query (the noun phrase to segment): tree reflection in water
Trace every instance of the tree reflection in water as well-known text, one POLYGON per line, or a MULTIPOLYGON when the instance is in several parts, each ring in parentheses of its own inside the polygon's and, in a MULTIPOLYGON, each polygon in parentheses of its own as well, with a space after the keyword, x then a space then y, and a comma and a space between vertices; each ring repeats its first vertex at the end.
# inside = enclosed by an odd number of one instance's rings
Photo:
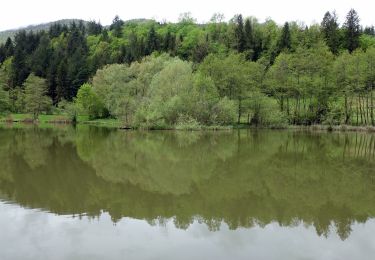
POLYGON ((331 133, 280 131, 263 131, 178 132, 171 131, 149 132, 123 131, 84 126, 75 129, 69 127, 58 129, 0 129, 0 196, 8 202, 16 203, 25 207, 38 208, 58 214, 86 215, 97 218, 104 210, 110 214, 114 223, 124 217, 147 220, 151 225, 166 223, 166 219, 173 218, 176 227, 186 229, 195 220, 204 223, 213 231, 218 230, 223 221, 232 229, 244 228, 276 222, 283 226, 289 227, 302 224, 314 226, 318 235, 327 236, 333 227, 341 238, 345 239, 349 236, 353 222, 364 222, 375 216, 375 187, 374 182, 375 170, 375 135, 359 133, 331 133))

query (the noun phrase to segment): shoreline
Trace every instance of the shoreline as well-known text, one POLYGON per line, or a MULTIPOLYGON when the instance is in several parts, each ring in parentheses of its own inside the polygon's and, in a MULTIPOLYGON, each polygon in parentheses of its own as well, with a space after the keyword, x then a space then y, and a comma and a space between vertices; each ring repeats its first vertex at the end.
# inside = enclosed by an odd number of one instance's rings
MULTIPOLYGON (((120 121, 113 119, 108 120, 88 120, 78 121, 76 125, 89 125, 101 127, 115 128, 121 130, 134 130, 153 131, 158 130, 165 131, 169 130, 178 131, 211 131, 234 130, 248 129, 261 130, 290 130, 313 131, 336 132, 360 132, 375 133, 375 126, 362 126, 340 125, 310 125, 309 126, 303 125, 270 126, 258 126, 242 124, 238 125, 218 126, 220 125, 212 126, 207 126, 203 125, 195 126, 178 126, 146 127, 135 127, 125 126, 120 123, 120 121)), ((73 125, 73 121, 65 119, 45 120, 34 121, 29 119, 16 119, 12 120, 4 119, 0 119, 0 124, 10 126, 14 124, 19 125, 33 125, 37 126, 44 125, 54 126, 69 125, 73 125)))

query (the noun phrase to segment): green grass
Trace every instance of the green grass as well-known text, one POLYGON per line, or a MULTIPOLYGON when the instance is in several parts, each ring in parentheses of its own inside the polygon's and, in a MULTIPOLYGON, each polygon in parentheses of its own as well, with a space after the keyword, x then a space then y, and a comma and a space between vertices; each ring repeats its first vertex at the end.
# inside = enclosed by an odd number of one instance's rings
MULTIPOLYGON (((141 127, 137 129, 150 130, 219 130, 242 129, 257 128, 257 127, 242 123, 240 124, 235 124, 231 126, 213 126, 195 125, 193 126, 189 125, 165 126, 145 128, 141 127)), ((313 130, 336 131, 362 131, 375 132, 375 127, 369 126, 349 126, 343 125, 333 126, 323 125, 301 126, 288 125, 288 126, 282 128, 291 129, 306 129, 313 130)), ((0 126, 6 126, 12 119, 12 127, 18 128, 31 127, 35 127, 36 124, 30 123, 32 116, 31 114, 12 114, 10 115, 0 115, 0 126), (24 121, 30 121, 25 123, 24 121)), ((66 125, 70 121, 68 115, 60 114, 62 115, 43 115, 45 114, 39 116, 39 118, 37 126, 41 128, 51 128, 66 125)), ((90 120, 88 116, 80 115, 77 119, 78 124, 82 124, 116 128, 121 128, 123 124, 121 120, 112 118, 90 120)), ((259 127, 262 128, 274 128, 269 126, 267 127, 259 127)))
POLYGON ((119 128, 122 126, 122 122, 120 120, 111 118, 107 119, 101 119, 89 120, 88 117, 80 116, 78 118, 78 123, 86 124, 90 124, 99 126, 114 127, 119 128))
MULTIPOLYGON (((32 120, 33 116, 30 114, 13 114, 5 116, 0 116, 0 121, 6 121, 11 120, 15 122, 21 122, 27 120, 32 120)), ((69 121, 69 117, 65 115, 40 115, 39 118, 39 122, 42 123, 46 123, 55 121, 64 120, 69 121)))
MULTIPOLYGON (((122 126, 121 120, 115 119, 100 119, 90 120, 88 116, 82 115, 78 116, 77 121, 80 124, 90 124, 94 125, 110 127, 114 127, 118 128, 122 126)), ((58 115, 47 115, 43 114, 39 115, 38 122, 38 126, 45 127, 63 123, 69 123, 70 121, 69 116, 64 114, 58 115)), ((23 124, 27 121, 31 122, 33 117, 31 114, 11 114, 9 115, 0 115, 0 122, 2 124, 11 122, 18 125, 23 124)), ((32 125, 32 123, 29 124, 32 125)))

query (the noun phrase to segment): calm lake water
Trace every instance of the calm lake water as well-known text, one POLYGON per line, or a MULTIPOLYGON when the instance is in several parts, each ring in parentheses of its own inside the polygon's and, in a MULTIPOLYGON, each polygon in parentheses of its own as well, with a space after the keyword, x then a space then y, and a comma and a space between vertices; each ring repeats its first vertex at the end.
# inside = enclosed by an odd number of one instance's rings
POLYGON ((49 129, 26 128, 20 129, 0 128, 0 259, 239 259, 374 259, 375 251, 375 135, 360 133, 328 133, 262 130, 258 131, 186 132, 144 132, 122 131, 84 126, 49 129))

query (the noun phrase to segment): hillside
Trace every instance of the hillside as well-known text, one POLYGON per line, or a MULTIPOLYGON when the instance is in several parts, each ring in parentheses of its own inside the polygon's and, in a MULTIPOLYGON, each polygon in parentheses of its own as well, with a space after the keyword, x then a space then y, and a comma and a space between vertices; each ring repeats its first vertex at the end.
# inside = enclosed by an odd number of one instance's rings
POLYGON ((23 114, 31 110, 34 100, 42 100, 47 106, 43 112, 73 107, 69 112, 80 111, 91 118, 117 118, 125 121, 127 127, 153 128, 158 129, 176 126, 189 129, 197 126, 224 126, 241 123, 277 127, 289 124, 300 125, 322 124, 375 125, 374 95, 375 77, 375 31, 372 27, 361 29, 360 19, 355 10, 350 10, 343 26, 336 23, 336 17, 328 12, 321 23, 307 27, 296 22, 287 22, 282 26, 271 20, 261 23, 256 19, 236 16, 228 22, 215 21, 205 24, 199 24, 191 17, 184 17, 177 23, 162 23, 152 20, 141 19, 124 21, 117 16, 107 28, 96 22, 89 22, 84 26, 53 26, 45 33, 19 31, 15 40, 0 45, 0 85, 2 89, 0 96, 0 110, 23 114), (32 97, 30 87, 37 87, 44 91, 44 97, 32 97))
POLYGON ((73 22, 77 22, 84 21, 82 22, 86 23, 88 22, 79 19, 65 19, 61 20, 51 22, 35 25, 30 25, 26 27, 22 27, 17 29, 14 29, 3 31, 0 32, 0 43, 1 43, 5 42, 8 37, 9 37, 13 38, 17 32, 21 30, 32 31, 37 31, 48 30, 51 25, 57 23, 64 25, 68 25, 72 23, 73 22))

